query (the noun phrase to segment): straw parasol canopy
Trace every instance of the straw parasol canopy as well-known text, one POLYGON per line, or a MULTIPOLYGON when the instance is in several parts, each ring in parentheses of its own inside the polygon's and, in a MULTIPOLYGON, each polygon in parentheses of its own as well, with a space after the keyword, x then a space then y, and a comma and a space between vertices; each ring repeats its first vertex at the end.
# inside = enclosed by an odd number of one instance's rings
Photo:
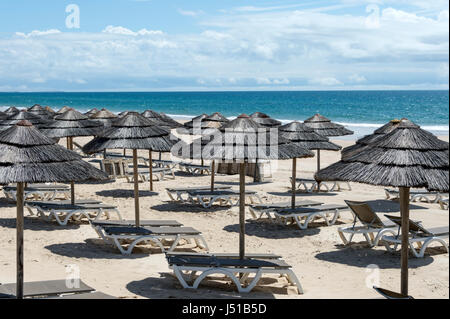
POLYGON ((176 121, 169 116, 162 112, 161 111, 160 115, 163 120, 167 123, 169 124, 172 129, 183 126, 182 124, 176 121))
POLYGON ((65 112, 56 116, 53 121, 44 127, 41 128, 43 133, 50 137, 55 138, 71 137, 90 136, 97 135, 103 128, 102 124, 95 121, 91 120, 86 116, 79 112, 72 109, 70 109, 65 112))
POLYGON ((84 115, 88 116, 89 117, 90 117, 98 113, 100 111, 96 108, 92 108, 92 109, 84 113, 84 115))
MULTIPOLYGON (((287 139, 309 150, 320 150, 339 151, 342 147, 338 145, 330 142, 328 138, 317 133, 312 129, 301 123, 295 120, 294 122, 281 126, 278 128, 282 137, 287 139)), ((296 176, 296 158, 294 158, 292 168, 292 207, 295 208, 296 176)), ((318 163, 318 170, 320 166, 320 163, 318 163)))
POLYGON ((263 126, 268 127, 276 127, 281 125, 282 123, 279 121, 272 118, 266 114, 264 113, 258 112, 256 112, 250 115, 250 117, 257 123, 263 126))
MULTIPOLYGON (((52 138, 67 138, 67 149, 73 150, 73 137, 90 136, 95 136, 103 129, 103 125, 101 123, 87 119, 88 117, 73 109, 70 109, 62 114, 56 116, 53 121, 41 127, 42 133, 52 138)), ((75 188, 73 180, 71 183, 71 199, 73 205, 75 202, 75 188)))
POLYGON ((1 111, 0 112, 0 121, 3 120, 7 119, 10 115, 10 114, 5 113, 1 111))
POLYGON ((342 160, 316 173, 316 180, 327 181, 343 180, 383 186, 400 187, 400 207, 402 218, 402 248, 401 253, 402 257, 401 292, 403 296, 408 296, 408 261, 409 207, 409 196, 410 188, 425 188, 431 191, 449 192, 449 143, 440 140, 432 134, 422 129, 415 124, 405 119, 392 131, 351 157, 342 160))
POLYGON ((61 114, 62 114, 66 112, 71 109, 71 108, 67 106, 63 106, 61 109, 56 112, 58 114, 56 115, 61 114))
POLYGON ((181 128, 176 131, 180 134, 191 135, 208 135, 212 134, 216 130, 223 126, 224 124, 230 121, 217 111, 209 116, 205 116, 205 114, 203 114, 186 123, 184 128, 181 128))
POLYGON ((315 114, 314 116, 304 121, 304 124, 323 136, 332 137, 350 135, 354 134, 354 132, 345 128, 344 126, 333 122, 327 118, 319 114, 315 114))
POLYGON ((45 136, 28 121, 21 121, 14 126, 0 133, 0 184, 13 183, 17 183, 17 282, 16 294, 18 298, 23 298, 23 232, 24 218, 23 214, 24 198, 24 183, 49 182, 58 182, 96 180, 107 180, 108 176, 88 163, 82 160, 81 156, 58 145, 51 139, 45 136))
POLYGON ((43 118, 51 119, 53 116, 53 114, 47 111, 45 108, 38 104, 36 104, 29 108, 28 108, 27 112, 39 116, 43 118))
POLYGON ((341 153, 343 159, 351 157, 356 154, 362 150, 368 145, 375 142, 398 127, 405 119, 400 120, 394 119, 389 122, 381 127, 379 129, 375 130, 373 134, 367 135, 356 141, 354 145, 344 148, 341 153))
POLYGON ((152 151, 163 152, 169 152, 178 141, 176 137, 172 136, 168 130, 156 126, 150 121, 136 112, 129 112, 126 116, 115 121, 111 127, 105 130, 83 147, 83 151, 87 153, 94 153, 102 151, 105 149, 133 149, 134 189, 135 206, 136 220, 136 226, 140 225, 139 210, 139 193, 137 171, 138 167, 137 160, 137 149, 149 150, 150 190, 153 191, 152 166, 152 151))
POLYGON ((110 127, 112 124, 118 117, 117 115, 104 108, 101 109, 101 110, 90 116, 90 119, 95 121, 98 122, 102 123, 104 127, 110 127))
POLYGON ((166 129, 169 130, 172 128, 172 125, 165 121, 160 114, 154 111, 151 110, 147 110, 140 114, 149 120, 155 125, 157 125, 166 129))
POLYGON ((239 212, 240 220, 240 259, 245 258, 245 167, 246 163, 253 162, 263 159, 272 159, 277 160, 308 157, 315 156, 312 152, 279 136, 278 130, 266 128, 252 120, 248 115, 242 114, 237 118, 223 125, 220 129, 221 134, 216 134, 211 141, 206 146, 202 147, 202 156, 206 159, 232 162, 236 162, 240 164, 240 208, 239 212))
POLYGON ((57 111, 53 110, 50 106, 45 106, 44 109, 48 112, 54 115, 56 112, 57 111))
POLYGON ((5 120, 0 121, 0 131, 3 131, 15 125, 21 121, 26 120, 30 122, 30 123, 38 128, 42 128, 44 126, 49 124, 50 120, 45 119, 33 114, 26 111, 26 110, 22 110, 18 112, 11 115, 5 120))
POLYGON ((10 107, 3 112, 10 115, 20 112, 18 111, 20 110, 15 107, 10 107))

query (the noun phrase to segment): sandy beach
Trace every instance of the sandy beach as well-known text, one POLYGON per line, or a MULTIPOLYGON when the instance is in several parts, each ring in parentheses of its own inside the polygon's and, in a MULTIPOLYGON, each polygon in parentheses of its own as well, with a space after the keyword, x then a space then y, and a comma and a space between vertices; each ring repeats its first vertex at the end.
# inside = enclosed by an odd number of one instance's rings
MULTIPOLYGON (((400 288, 400 253, 387 253, 384 245, 371 249, 360 243, 344 247, 336 229, 352 223, 352 215, 345 211, 336 225, 328 227, 320 222, 307 230, 300 230, 296 227, 279 225, 265 221, 248 221, 246 225, 246 252, 280 254, 287 263, 291 264, 304 289, 304 295, 297 295, 292 287, 286 288, 286 279, 273 276, 262 280, 260 285, 249 294, 238 294, 232 285, 207 282, 197 290, 186 290, 182 288, 167 265, 165 257, 157 248, 138 248, 131 256, 124 256, 98 238, 91 226, 87 222, 71 224, 64 227, 32 217, 25 217, 25 281, 64 279, 71 265, 78 266, 80 278, 95 289, 120 298, 297 298, 301 299, 340 298, 375 298, 380 297, 365 282, 373 277, 366 267, 375 264, 379 269, 379 284, 383 287, 396 291, 400 288)), ((165 191, 166 187, 209 185, 211 176, 192 176, 177 170, 175 180, 169 179, 155 183, 155 191, 150 193, 148 182, 140 184, 141 219, 174 219, 203 233, 211 252, 238 252, 238 238, 239 224, 237 207, 217 207, 207 210, 195 205, 171 203, 165 191)), ((410 258, 410 294, 417 298, 449 298, 449 255, 441 248, 430 249, 423 259, 410 258)), ((124 219, 134 219, 133 184, 119 178, 115 183, 75 185, 77 199, 95 199, 117 206, 124 219)), ((15 282, 16 271, 15 218, 16 211, 15 204, 7 201, 2 194, 0 201, 0 283, 15 282)), ((385 199, 384 188, 352 183, 352 191, 344 190, 339 192, 312 194, 298 193, 297 200, 308 199, 325 203, 344 204, 345 199, 370 202, 380 212, 398 211, 399 203, 385 199)), ((288 201, 292 161, 279 161, 270 183, 254 184, 252 178, 247 177, 247 189, 257 191, 264 202, 288 201)), ((420 202, 411 205, 411 219, 422 221, 425 227, 448 225, 448 211, 439 209, 439 205, 420 202)), ((298 177, 311 178, 316 168, 316 158, 297 160, 298 177)), ((216 180, 217 185, 229 185, 238 190, 238 176, 217 175, 216 180)), ((339 160, 341 152, 322 152, 322 168, 339 160)), ((332 140, 345 147, 354 142, 332 140)), ((76 138, 77 143, 85 144, 90 138, 76 138)), ((85 158, 98 167, 98 159, 85 158)), ((190 245, 184 245, 181 250, 190 251, 190 245)), ((143 156, 148 156, 148 152, 139 152, 143 156)))

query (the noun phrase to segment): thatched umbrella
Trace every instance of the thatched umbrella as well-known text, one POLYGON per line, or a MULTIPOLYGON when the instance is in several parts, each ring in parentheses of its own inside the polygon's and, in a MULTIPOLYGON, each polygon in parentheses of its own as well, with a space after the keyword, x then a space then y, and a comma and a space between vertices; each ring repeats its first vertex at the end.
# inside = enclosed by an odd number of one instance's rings
POLYGON ((19 108, 18 110, 16 107, 10 107, 3 112, 9 115, 11 115, 19 112, 19 108))
POLYGON ((242 260, 245 256, 245 167, 246 163, 257 161, 259 159, 278 160, 307 157, 311 157, 315 155, 308 150, 279 136, 278 130, 266 128, 253 121, 249 116, 244 114, 233 120, 227 123, 220 128, 221 134, 214 136, 213 140, 204 147, 202 151, 204 159, 225 161, 239 163, 240 179, 240 208, 239 212, 240 220, 240 250, 239 255, 242 260))
POLYGON ((401 278, 401 295, 408 296, 408 253, 409 221, 409 198, 410 188, 420 188, 424 187, 430 191, 436 191, 449 192, 449 144, 439 139, 408 120, 404 120, 398 127, 379 140, 369 145, 357 154, 347 159, 338 162, 316 173, 316 179, 323 181, 335 181, 340 180, 357 182, 376 185, 400 187, 400 207, 402 219, 401 278))
POLYGON ((136 112, 130 112, 128 115, 114 122, 112 126, 104 131, 98 136, 84 146, 83 151, 87 153, 95 153, 107 149, 133 149, 134 189, 135 210, 136 218, 136 226, 140 225, 139 210, 139 197, 138 174, 137 149, 149 150, 150 190, 153 191, 152 164, 152 151, 165 152, 169 152, 173 146, 178 142, 178 139, 170 134, 170 132, 157 126, 153 125, 153 123, 136 112))
MULTIPOLYGON (((42 133, 52 138, 67 138, 67 149, 73 150, 73 137, 92 136, 97 135, 103 128, 102 124, 88 119, 88 117, 73 109, 70 109, 62 114, 56 116, 53 121, 41 127, 42 133)), ((75 202, 75 188, 73 180, 71 183, 71 201, 73 205, 75 202)))
POLYGON ((351 157, 356 154, 362 150, 368 145, 375 142, 380 139, 385 135, 391 132, 399 126, 401 122, 406 119, 399 120, 395 119, 389 122, 381 127, 379 129, 375 130, 373 134, 367 135, 356 141, 354 145, 344 148, 341 153, 343 159, 351 157))
POLYGON ((6 113, 0 111, 0 120, 4 120, 6 119, 11 115, 9 115, 6 113))
POLYGON ((118 117, 117 115, 104 108, 101 109, 101 110, 91 115, 90 118, 92 120, 102 123, 104 127, 108 127, 112 126, 113 121, 115 121, 118 117))
POLYGON ((84 113, 84 115, 88 116, 89 117, 90 117, 98 113, 100 111, 96 108, 92 108, 92 109, 84 113))
MULTIPOLYGON (((324 136, 329 137, 333 137, 350 135, 354 134, 354 132, 345 128, 344 126, 333 122, 327 118, 319 114, 316 114, 312 117, 311 117, 304 121, 304 124, 308 127, 312 129, 317 133, 324 136)), ((320 165, 321 159, 320 149, 318 149, 316 153, 317 159, 317 170, 319 171, 321 167, 320 165)), ((320 184, 317 189, 320 190, 320 184)))
POLYGON ((38 104, 36 104, 29 108, 28 108, 27 112, 38 116, 43 118, 50 119, 53 117, 53 114, 47 111, 45 108, 38 104))
POLYGON ((51 139, 45 136, 28 121, 22 121, 7 130, 0 133, 0 184, 17 183, 17 219, 16 223, 17 239, 17 281, 16 296, 23 299, 23 284, 24 280, 23 261, 23 232, 24 218, 23 214, 24 198, 24 183, 49 182, 85 181, 90 180, 107 180, 108 176, 104 173, 86 162, 82 160, 81 156, 58 145, 51 139))
POLYGON ((31 113, 30 113, 25 110, 22 110, 9 116, 7 119, 0 121, 0 131, 6 130, 7 129, 15 125, 21 121, 26 120, 30 122, 30 123, 38 128, 41 128, 46 125, 50 123, 51 121, 40 117, 31 113))
POLYGON ((276 127, 281 125, 282 123, 279 121, 272 118, 266 114, 264 113, 258 112, 256 112, 252 114, 251 113, 250 117, 252 120, 261 125, 267 127, 276 127))
POLYGON ((59 115, 64 113, 72 109, 71 107, 67 106, 63 106, 61 109, 56 112, 56 115, 59 115))
MULTIPOLYGON (((330 142, 328 138, 317 133, 313 130, 300 122, 294 121, 294 122, 281 126, 278 128, 282 137, 287 139, 309 150, 322 150, 339 151, 342 147, 338 145, 330 142)), ((297 159, 293 157, 292 174, 292 208, 295 208, 296 176, 296 163, 297 159)))
POLYGON ((183 126, 182 124, 176 121, 169 116, 162 112, 160 113, 159 113, 162 118, 165 122, 169 124, 172 129, 183 126))
POLYGON ((45 106, 44 109, 48 112, 54 115, 56 112, 57 111, 53 110, 50 106, 45 106))

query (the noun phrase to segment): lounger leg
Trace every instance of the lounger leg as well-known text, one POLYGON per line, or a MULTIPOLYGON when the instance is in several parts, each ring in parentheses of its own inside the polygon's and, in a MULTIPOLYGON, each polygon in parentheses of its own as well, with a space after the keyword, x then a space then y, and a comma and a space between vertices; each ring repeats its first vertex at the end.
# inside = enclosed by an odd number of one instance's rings
POLYGON ((304 292, 299 280, 298 281, 298 277, 295 274, 291 269, 287 269, 289 270, 286 270, 287 278, 290 283, 295 285, 297 288, 298 294, 304 294, 304 292))

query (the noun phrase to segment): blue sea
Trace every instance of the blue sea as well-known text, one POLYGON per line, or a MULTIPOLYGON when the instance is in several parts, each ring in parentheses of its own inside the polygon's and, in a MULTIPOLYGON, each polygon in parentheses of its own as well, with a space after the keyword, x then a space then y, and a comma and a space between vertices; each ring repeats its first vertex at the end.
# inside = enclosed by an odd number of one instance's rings
POLYGON ((298 91, 294 92, 138 92, 68 93, 64 92, 46 93, 0 93, 0 111, 10 106, 21 107, 31 107, 34 103, 58 109, 65 105, 76 108, 81 111, 86 111, 94 107, 99 108, 106 108, 114 112, 132 110, 141 112, 148 109, 166 113, 178 119, 186 119, 205 113, 220 112, 228 117, 234 117, 243 113, 250 114, 257 111, 265 113, 284 122, 296 120, 302 121, 316 113, 320 113, 335 122, 343 124, 355 132, 354 136, 349 138, 357 138, 370 133, 377 128, 392 119, 405 117, 411 120, 437 135, 449 135, 449 91, 298 91))

